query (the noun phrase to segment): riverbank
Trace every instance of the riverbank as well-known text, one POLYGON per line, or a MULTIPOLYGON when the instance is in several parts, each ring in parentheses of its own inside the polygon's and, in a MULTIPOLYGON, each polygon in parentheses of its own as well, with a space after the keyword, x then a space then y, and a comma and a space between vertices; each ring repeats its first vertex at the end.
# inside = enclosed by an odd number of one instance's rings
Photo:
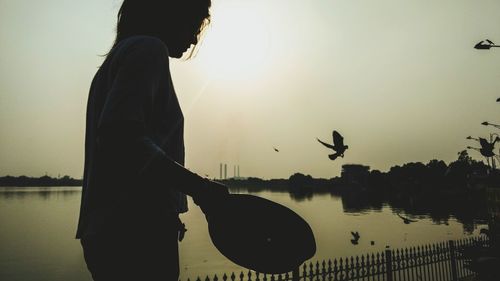
POLYGON ((75 179, 68 176, 54 178, 47 176, 37 177, 33 177, 21 176, 17 177, 9 176, 0 177, 0 187, 64 187, 62 186, 68 187, 72 186, 77 187, 82 186, 83 180, 79 179, 75 179))

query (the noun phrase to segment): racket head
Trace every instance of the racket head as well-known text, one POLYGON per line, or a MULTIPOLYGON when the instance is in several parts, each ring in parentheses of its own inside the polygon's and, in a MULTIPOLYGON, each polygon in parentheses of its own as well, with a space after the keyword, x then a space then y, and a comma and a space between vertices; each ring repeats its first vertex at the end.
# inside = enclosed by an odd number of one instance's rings
POLYGON ((223 255, 236 264, 260 273, 275 274, 289 272, 300 266, 305 261, 313 257, 316 251, 316 245, 314 235, 308 223, 300 216, 285 206, 257 196, 245 194, 230 194, 208 218, 209 234, 214 245, 223 255))

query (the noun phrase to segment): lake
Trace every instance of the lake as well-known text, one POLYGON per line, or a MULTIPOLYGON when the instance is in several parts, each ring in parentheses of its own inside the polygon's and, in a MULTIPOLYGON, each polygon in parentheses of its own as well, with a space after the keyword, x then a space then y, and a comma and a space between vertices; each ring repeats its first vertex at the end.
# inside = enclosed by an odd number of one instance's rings
MULTIPOLYGON (((84 262, 79 241, 74 239, 80 204, 81 189, 76 187, 36 188, 0 188, 0 280, 19 281, 35 280, 44 281, 87 281, 92 280, 84 262)), ((381 251, 388 245, 394 248, 420 245, 478 235, 480 226, 465 226, 452 217, 445 223, 436 224, 427 216, 419 216, 416 223, 406 224, 395 214, 400 211, 385 205, 379 210, 366 210, 355 213, 344 211, 342 198, 326 194, 299 201, 292 199, 288 193, 264 191, 255 194, 287 206, 303 217, 311 226, 316 237, 317 251, 313 261, 381 251), (352 245, 350 231, 358 231, 361 237, 358 245, 352 245)), ((243 270, 229 261, 216 250, 209 239, 206 221, 199 208, 190 200, 189 204, 191 211, 181 216, 188 230, 185 238, 180 244, 180 260, 181 280, 198 277, 243 270)))

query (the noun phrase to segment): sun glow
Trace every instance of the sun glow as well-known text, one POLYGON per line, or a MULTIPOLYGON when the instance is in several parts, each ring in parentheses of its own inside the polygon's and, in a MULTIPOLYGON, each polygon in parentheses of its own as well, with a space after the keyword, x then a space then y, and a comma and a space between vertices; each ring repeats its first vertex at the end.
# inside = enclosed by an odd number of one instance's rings
POLYGON ((200 51, 198 55, 199 63, 205 73, 214 79, 235 80, 245 80, 254 79, 269 70, 271 53, 270 32, 267 27, 270 19, 266 11, 259 9, 250 3, 242 3, 238 1, 237 3, 227 2, 212 8, 212 18, 211 23, 205 34, 200 51))

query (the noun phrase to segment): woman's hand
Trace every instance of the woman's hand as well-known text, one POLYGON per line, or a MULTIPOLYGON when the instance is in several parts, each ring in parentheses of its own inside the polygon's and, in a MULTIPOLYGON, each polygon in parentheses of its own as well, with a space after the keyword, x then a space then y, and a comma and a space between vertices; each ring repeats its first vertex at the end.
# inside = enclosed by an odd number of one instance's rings
POLYGON ((205 179, 204 178, 204 184, 198 189, 196 190, 197 195, 193 196, 194 203, 198 205, 206 216, 215 211, 223 202, 227 197, 229 193, 227 186, 221 183, 205 179))

